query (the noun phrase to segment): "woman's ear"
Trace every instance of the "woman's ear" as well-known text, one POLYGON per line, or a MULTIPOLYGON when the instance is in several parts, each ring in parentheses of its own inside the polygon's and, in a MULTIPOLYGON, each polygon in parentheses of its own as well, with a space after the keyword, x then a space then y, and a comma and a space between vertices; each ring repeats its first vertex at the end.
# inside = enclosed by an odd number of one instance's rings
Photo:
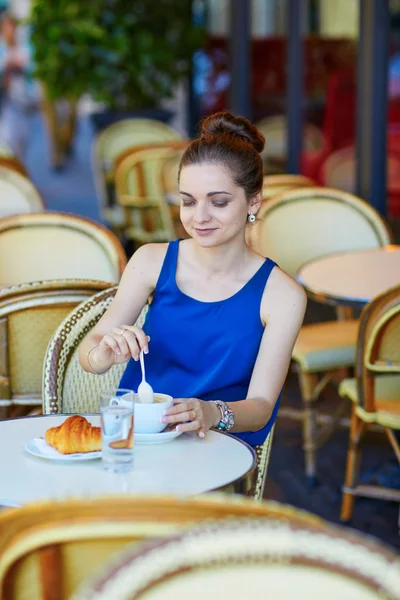
POLYGON ((262 201, 262 191, 259 192, 259 193, 254 196, 250 198, 249 204, 249 208, 253 214, 257 213, 261 205, 262 201))

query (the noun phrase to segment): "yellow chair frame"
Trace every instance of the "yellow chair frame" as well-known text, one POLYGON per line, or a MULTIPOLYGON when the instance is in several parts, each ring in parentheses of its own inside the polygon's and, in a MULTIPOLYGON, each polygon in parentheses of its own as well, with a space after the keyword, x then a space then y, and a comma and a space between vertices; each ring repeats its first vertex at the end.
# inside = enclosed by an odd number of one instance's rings
POLYGON ((400 502, 400 491, 371 485, 359 485, 358 481, 363 438, 372 425, 378 425, 382 427, 400 465, 400 444, 392 430, 400 431, 400 285, 373 299, 364 309, 361 316, 356 358, 356 379, 342 381, 339 390, 339 395, 352 401, 352 413, 345 481, 341 514, 342 521, 350 520, 353 512, 355 497, 360 496, 400 502))
POLYGON ((28 283, 0 289, 0 338, 1 342, 0 361, 0 406, 6 414, 17 415, 21 412, 21 406, 42 406, 42 376, 44 359, 48 343, 53 333, 61 322, 73 308, 91 296, 109 287, 108 282, 70 279, 72 280, 53 280, 28 283))

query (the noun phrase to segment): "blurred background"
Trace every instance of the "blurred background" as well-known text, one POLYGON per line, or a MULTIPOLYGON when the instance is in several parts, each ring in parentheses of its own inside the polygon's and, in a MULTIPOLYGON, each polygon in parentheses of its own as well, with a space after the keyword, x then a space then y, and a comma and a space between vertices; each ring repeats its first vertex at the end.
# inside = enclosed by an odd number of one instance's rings
MULTIPOLYGON (((180 226, 177 169, 183 150, 198 131, 200 118, 226 108, 251 119, 265 135, 263 224, 250 241, 256 250, 268 254, 294 276, 303 263, 331 253, 373 248, 379 256, 391 254, 391 275, 379 293, 400 282, 399 246, 400 234, 400 0, 129 0, 0 0, 0 233, 27 225, 25 235, 7 245, 6 235, 0 236, 0 285, 5 288, 4 297, 15 292, 12 285, 57 278, 102 279, 105 287, 117 283, 127 258, 143 243, 170 240, 187 235, 180 226), (96 221, 96 228, 61 217, 47 243, 43 223, 34 238, 26 213, 44 214, 67 213, 96 221), (106 229, 102 250, 84 265, 81 257, 91 254, 81 239, 100 240, 100 227, 106 229), (276 221, 268 216, 269 206, 298 204, 298 212, 285 213, 276 221), (62 252, 59 248, 67 229, 81 228, 79 237, 68 239, 62 252), (107 272, 98 268, 107 252, 111 263, 107 272), (290 200, 278 200, 284 192, 290 200), (18 221, 8 220, 18 212, 18 221)), ((306 323, 311 339, 294 355, 277 424, 264 496, 306 509, 339 523, 349 441, 349 417, 358 401, 354 377, 350 388, 340 387, 346 406, 338 415, 338 385, 324 387, 331 369, 335 385, 354 375, 355 355, 364 351, 357 343, 358 316, 373 293, 357 302, 346 289, 342 307, 310 293, 306 323), (324 405, 313 423, 329 425, 330 433, 319 443, 317 474, 315 429, 301 428, 319 395, 324 405), (354 317, 349 326, 343 325, 349 316, 354 317)), ((368 434, 363 457, 364 472, 353 516, 352 525, 399 547, 398 522, 400 479, 398 438, 390 432, 389 444, 378 421, 368 434), (385 491, 371 491, 371 484, 385 491)), ((30 355, 19 364, 22 388, 12 383, 12 374, 0 372, 0 396, 20 417, 23 394, 28 394, 25 410, 36 402, 41 411, 43 362, 49 338, 72 308, 71 302, 63 314, 31 336, 30 355), (35 378, 25 367, 35 353, 35 378)), ((396 406, 386 432, 400 431, 400 330, 399 317, 379 365, 396 372, 389 393, 396 406)), ((383 267, 371 272, 363 268, 358 271, 368 281, 382 282, 383 267)), ((24 337, 17 342, 28 353, 24 337)), ((13 356, 1 364, 12 364, 13 356)))
POLYGON ((378 111, 388 117, 379 124, 387 140, 385 184, 387 193, 379 209, 392 220, 400 217, 397 159, 400 150, 400 3, 396 0, 385 1, 389 15, 387 25, 377 20, 375 34, 368 22, 360 32, 360 7, 369 3, 356 0, 306 0, 296 3, 286 0, 253 0, 243 3, 226 0, 189 0, 157 2, 134 1, 127 12, 124 2, 108 1, 82 3, 64 0, 54 3, 25 0, 1 0, 3 63, 14 34, 20 55, 15 60, 23 65, 24 81, 13 75, 13 92, 6 91, 10 67, 3 69, 1 138, 11 145, 51 209, 65 209, 101 220, 89 163, 92 138, 105 126, 118 119, 141 115, 165 120, 184 137, 194 136, 200 118, 215 111, 230 108, 251 118, 266 134, 265 164, 267 173, 300 172, 319 183, 353 191, 360 187, 357 176, 357 101, 365 112, 377 110, 357 95, 357 73, 374 67, 369 55, 372 35, 385 38, 378 50, 380 57, 385 50, 387 72, 383 78, 381 65, 377 65, 381 78, 374 83, 387 86, 387 97, 378 111), (289 60, 294 43, 302 45, 294 66, 289 60), (301 130, 301 145, 294 139, 291 124, 301 130), (296 80, 288 86, 290 70, 296 80), (13 111, 9 102, 19 107, 13 111))

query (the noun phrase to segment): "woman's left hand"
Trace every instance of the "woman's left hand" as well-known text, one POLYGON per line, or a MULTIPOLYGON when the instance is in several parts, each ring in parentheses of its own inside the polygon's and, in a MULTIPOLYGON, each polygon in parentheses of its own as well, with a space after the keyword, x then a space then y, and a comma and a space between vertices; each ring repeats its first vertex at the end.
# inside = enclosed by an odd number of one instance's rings
POLYGON ((196 431, 199 436, 204 438, 205 432, 218 423, 220 419, 220 413, 218 408, 213 402, 209 402, 193 398, 175 398, 173 406, 165 410, 162 422, 168 424, 178 423, 176 429, 179 431, 196 431))

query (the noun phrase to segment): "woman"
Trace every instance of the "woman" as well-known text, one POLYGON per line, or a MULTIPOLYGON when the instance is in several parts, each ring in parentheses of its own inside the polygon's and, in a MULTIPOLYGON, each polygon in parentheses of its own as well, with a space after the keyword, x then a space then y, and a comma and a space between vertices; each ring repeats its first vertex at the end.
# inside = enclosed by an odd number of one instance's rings
POLYGON ((3 13, 0 23, 0 84, 2 98, 0 116, 0 137, 12 150, 19 159, 25 160, 28 146, 33 112, 37 110, 38 104, 36 85, 31 76, 32 67, 31 60, 31 50, 29 44, 22 44, 18 39, 18 21, 10 13, 3 13))
POLYGON ((263 443, 275 421, 280 393, 290 363, 292 350, 303 320, 307 299, 302 288, 270 259, 265 259, 247 246, 245 240, 245 226, 251 226, 262 201, 263 168, 260 153, 264 146, 264 138, 248 120, 223 112, 210 116, 203 122, 201 135, 189 145, 182 158, 179 175, 182 223, 190 239, 163 244, 150 244, 142 247, 133 255, 126 268, 113 303, 80 346, 80 363, 85 370, 101 374, 117 363, 129 362, 120 383, 121 387, 137 390, 141 377, 138 359, 141 348, 146 354, 146 377, 156 392, 171 394, 175 398, 174 406, 165 411, 164 424, 176 424, 181 431, 196 431, 201 438, 211 428, 230 431, 253 446, 263 443), (153 297, 143 330, 133 324, 152 293, 153 297))

